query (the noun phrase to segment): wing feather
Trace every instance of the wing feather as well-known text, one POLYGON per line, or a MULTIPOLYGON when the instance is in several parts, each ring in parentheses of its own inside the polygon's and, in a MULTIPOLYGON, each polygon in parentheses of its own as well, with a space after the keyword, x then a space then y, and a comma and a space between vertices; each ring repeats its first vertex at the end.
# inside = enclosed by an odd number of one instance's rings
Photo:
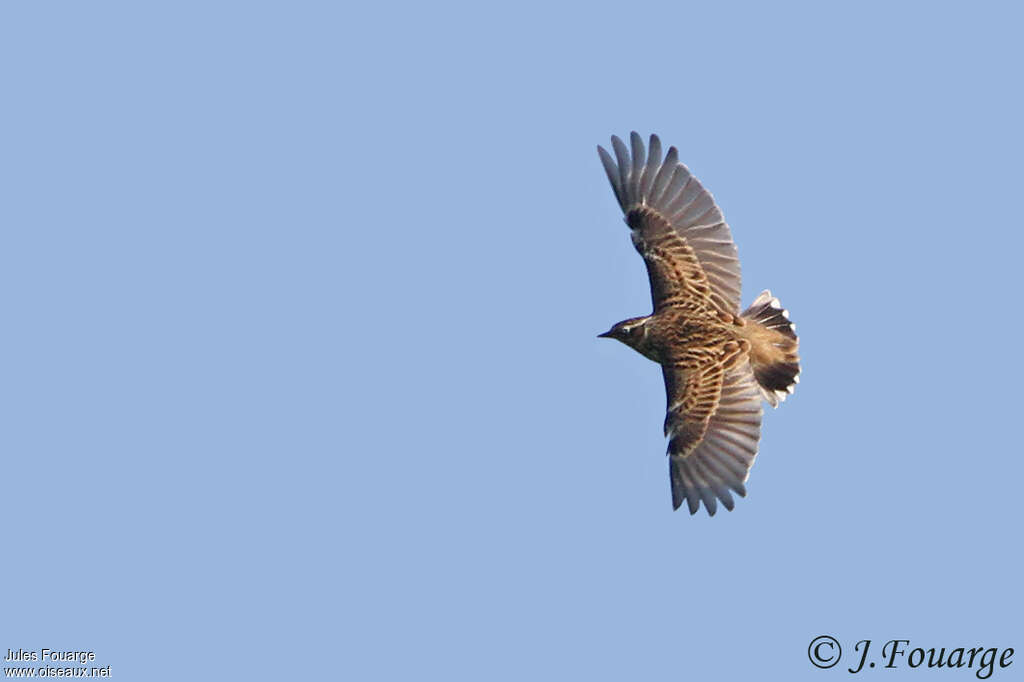
POLYGON ((642 140, 639 135, 634 131, 630 136, 632 162, 632 166, 630 178, 631 182, 630 190, 632 195, 639 196, 641 190, 643 173, 646 167, 646 151, 642 140))
POLYGON ((626 193, 627 199, 632 196, 629 182, 631 167, 629 152, 622 141, 616 136, 612 136, 612 142, 613 150, 616 158, 619 172, 620 185, 626 193))
POLYGON ((618 169, 614 161, 606 150, 598 145, 598 152, 610 183, 611 184, 617 200, 621 207, 625 208, 625 194, 620 184, 618 169))
POLYGON ((651 191, 660 168, 662 155, 660 141, 656 136, 652 136, 646 165, 640 189, 641 196, 648 195, 651 191))
MULTIPOLYGON (((666 226, 689 249, 710 290, 707 298, 716 309, 735 314, 739 312, 741 275, 737 252, 729 228, 712 196, 679 160, 676 147, 670 147, 665 157, 661 158, 661 141, 653 134, 646 149, 640 135, 632 132, 629 146, 616 136, 611 137, 614 156, 598 146, 600 157, 621 208, 634 232, 632 240, 652 271, 651 262, 646 251, 654 245, 654 236, 664 240, 663 232, 666 226), (645 219, 630 218, 638 211, 645 219)), ((676 268, 655 268, 650 277, 669 276, 678 269, 687 274, 692 265, 687 254, 676 268)), ((660 290, 677 292, 684 284, 678 280, 671 280, 660 284, 660 290)), ((677 303, 689 299, 693 292, 684 296, 673 296, 677 303)))
POLYGON ((677 172, 681 172, 678 163, 678 151, 674 146, 669 149, 666 157, 659 170, 654 184, 648 196, 651 197, 651 204, 656 205, 660 202, 660 198, 664 193, 674 176, 677 172))
POLYGON ((667 217, 671 217, 672 206, 677 205, 682 201, 682 197, 685 196, 685 191, 692 178, 687 168, 681 164, 677 164, 670 180, 663 193, 654 205, 658 206, 659 212, 663 214, 667 217))
POLYGON ((728 509, 732 509, 733 501, 730 490, 741 497, 746 495, 745 484, 757 453, 762 412, 760 394, 748 362, 726 372, 722 381, 714 412, 707 421, 701 439, 686 451, 674 452, 671 443, 669 448, 670 470, 674 507, 678 508, 685 499, 691 514, 696 513, 698 507, 693 504, 693 499, 700 499, 711 516, 717 511, 716 499, 728 509))

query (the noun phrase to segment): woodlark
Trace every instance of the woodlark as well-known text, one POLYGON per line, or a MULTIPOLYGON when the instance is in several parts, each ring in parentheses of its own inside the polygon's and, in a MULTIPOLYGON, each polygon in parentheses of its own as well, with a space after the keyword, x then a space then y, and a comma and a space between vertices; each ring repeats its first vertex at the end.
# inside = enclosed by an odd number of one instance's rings
POLYGON ((629 149, 618 137, 612 137, 613 157, 599 145, 598 152, 631 232, 632 242, 646 263, 654 307, 653 314, 621 321, 600 337, 615 338, 662 366, 668 405, 664 428, 667 438, 673 506, 677 510, 685 500, 692 515, 702 502, 710 516, 715 514, 718 502, 733 510, 732 490, 741 497, 759 446, 762 399, 776 407, 795 386, 799 375, 798 338, 786 312, 768 290, 761 293, 744 313, 739 312, 741 281, 737 250, 721 212, 711 195, 679 160, 675 146, 663 158, 659 137, 651 135, 648 151, 638 133, 632 132, 629 149))

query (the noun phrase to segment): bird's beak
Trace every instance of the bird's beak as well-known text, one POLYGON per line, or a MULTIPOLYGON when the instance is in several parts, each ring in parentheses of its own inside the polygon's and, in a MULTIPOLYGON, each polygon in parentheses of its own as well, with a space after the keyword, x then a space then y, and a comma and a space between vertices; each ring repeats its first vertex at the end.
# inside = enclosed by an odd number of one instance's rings
POLYGON ((612 336, 612 330, 608 331, 598 335, 597 338, 611 338, 612 336))

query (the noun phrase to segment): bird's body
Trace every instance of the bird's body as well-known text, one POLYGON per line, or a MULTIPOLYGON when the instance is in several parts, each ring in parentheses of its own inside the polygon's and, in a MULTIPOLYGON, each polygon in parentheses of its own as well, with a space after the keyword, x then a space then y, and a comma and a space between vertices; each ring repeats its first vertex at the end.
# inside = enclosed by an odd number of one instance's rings
POLYGON ((649 157, 638 134, 631 134, 631 151, 616 137, 612 137, 615 160, 602 148, 598 149, 636 247, 647 265, 655 311, 651 315, 624 320, 600 336, 615 338, 662 366, 668 400, 665 433, 669 437, 670 475, 675 509, 686 501, 692 514, 703 504, 713 516, 719 501, 732 510, 732 492, 745 496, 744 484, 757 451, 760 432, 761 398, 776 406, 797 381, 799 371, 798 340, 786 313, 767 290, 744 313, 739 312, 740 275, 738 257, 727 225, 711 196, 678 160, 673 147, 662 162, 658 137, 651 136, 649 157))
POLYGON ((737 350, 742 338, 739 329, 743 322, 708 316, 700 316, 672 307, 644 317, 636 318, 627 321, 636 325, 637 334, 626 336, 621 340, 649 359, 660 364, 670 363, 682 357, 722 356, 737 350))

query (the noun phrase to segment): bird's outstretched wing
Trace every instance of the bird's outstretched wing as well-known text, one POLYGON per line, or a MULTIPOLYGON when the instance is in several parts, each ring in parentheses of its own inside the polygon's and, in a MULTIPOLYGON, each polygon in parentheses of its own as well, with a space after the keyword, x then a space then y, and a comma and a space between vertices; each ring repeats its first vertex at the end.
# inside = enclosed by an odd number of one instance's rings
POLYGON ((666 435, 670 436, 668 449, 673 505, 677 510, 685 500, 691 514, 696 513, 702 501, 709 514, 715 515, 718 500, 731 511, 734 503, 730 490, 743 497, 746 493, 744 486, 757 453, 762 412, 760 394, 748 362, 729 368, 730 363, 721 361, 700 363, 691 362, 663 366, 669 406, 665 424, 666 435))
POLYGON ((638 133, 632 132, 630 149, 616 136, 611 137, 615 159, 599 145, 598 151, 610 182, 632 232, 633 243, 647 264, 655 310, 672 304, 702 309, 708 300, 721 312, 739 314, 741 278, 737 252, 730 230, 712 196, 679 160, 676 148, 672 146, 662 160, 660 139, 655 135, 651 135, 649 152, 638 133))

